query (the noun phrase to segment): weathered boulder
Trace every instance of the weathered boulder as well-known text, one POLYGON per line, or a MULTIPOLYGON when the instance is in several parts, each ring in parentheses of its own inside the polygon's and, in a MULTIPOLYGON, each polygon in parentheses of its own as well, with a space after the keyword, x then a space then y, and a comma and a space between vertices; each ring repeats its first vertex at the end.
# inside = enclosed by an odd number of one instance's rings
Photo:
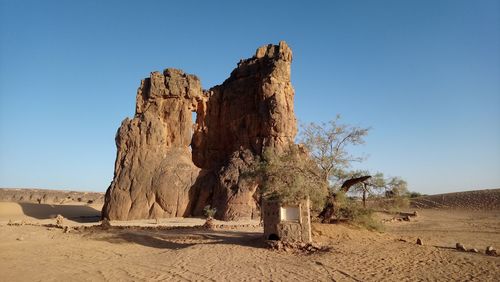
POLYGON ((466 252, 467 250, 467 249, 464 245, 460 243, 456 243, 456 248, 457 250, 466 252))
POLYGON ((232 220, 246 218, 258 218, 260 215, 260 202, 258 192, 258 186, 257 182, 242 175, 255 159, 250 150, 240 150, 233 153, 230 158, 228 163, 220 169, 214 189, 212 204, 217 210, 217 217, 226 220, 232 220))
POLYGON ((150 77, 142 81, 136 97, 136 112, 133 119, 125 119, 119 129, 116 137, 117 155, 113 182, 106 192, 103 218, 123 220, 201 215, 204 206, 209 204, 217 208, 216 218, 231 219, 254 218, 259 215, 258 183, 241 175, 268 146, 281 151, 293 143, 297 130, 293 106, 294 91, 290 81, 290 72, 292 52, 284 41, 277 45, 268 45, 260 47, 252 58, 240 61, 227 80, 207 91, 201 89, 200 81, 194 76, 185 74, 181 70, 167 69, 163 73, 153 72, 150 77), (197 115, 194 125, 191 116, 194 111, 197 115))

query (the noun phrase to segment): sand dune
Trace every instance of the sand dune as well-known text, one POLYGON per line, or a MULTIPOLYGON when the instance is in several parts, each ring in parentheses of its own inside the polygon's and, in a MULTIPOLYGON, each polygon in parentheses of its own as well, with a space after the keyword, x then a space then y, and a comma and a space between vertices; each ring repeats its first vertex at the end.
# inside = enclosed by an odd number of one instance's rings
POLYGON ((62 204, 70 202, 92 204, 103 204, 104 197, 104 193, 100 192, 86 192, 76 191, 56 190, 42 189, 0 188, 0 201, 15 202, 55 204, 62 204))
POLYGON ((412 207, 419 208, 428 208, 451 209, 480 210, 500 210, 500 189, 485 189, 487 190, 482 190, 459 192, 424 196, 415 198, 411 200, 412 207))
POLYGON ((74 203, 61 205, 51 204, 43 204, 20 202, 21 203, 7 202, 0 202, 0 222, 4 221, 13 220, 29 219, 34 220, 41 220, 54 219, 59 214, 68 219, 77 223, 90 222, 98 222, 100 219, 100 210, 103 205, 90 205, 74 203))

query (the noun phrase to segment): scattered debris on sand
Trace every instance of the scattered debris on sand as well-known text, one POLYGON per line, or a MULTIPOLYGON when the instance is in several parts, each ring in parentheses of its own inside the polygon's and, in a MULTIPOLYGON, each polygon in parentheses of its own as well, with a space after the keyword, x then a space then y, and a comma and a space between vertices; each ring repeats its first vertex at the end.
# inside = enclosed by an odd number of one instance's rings
MULTIPOLYGON (((411 217, 417 217, 418 215, 417 211, 414 211, 410 213, 406 212, 397 212, 397 215, 391 218, 387 219, 382 219, 381 222, 384 223, 396 222, 407 221, 407 222, 412 221, 411 217)), ((385 211, 382 213, 386 213, 393 214, 389 212, 387 212, 389 211, 385 211)))
POLYGON ((331 247, 318 244, 313 242, 309 243, 300 242, 273 240, 266 240, 266 243, 269 248, 276 251, 291 252, 300 253, 304 253, 308 254, 320 251, 330 251, 331 247))

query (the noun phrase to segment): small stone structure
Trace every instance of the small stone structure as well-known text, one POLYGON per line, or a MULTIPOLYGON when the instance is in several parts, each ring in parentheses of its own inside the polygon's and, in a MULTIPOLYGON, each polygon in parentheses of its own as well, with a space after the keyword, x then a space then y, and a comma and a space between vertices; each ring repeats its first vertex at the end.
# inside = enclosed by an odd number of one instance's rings
POLYGON ((291 204, 289 203, 285 204, 279 201, 267 200, 262 200, 262 211, 264 226, 264 236, 266 240, 274 240, 291 241, 308 242, 312 242, 310 216, 310 202, 308 198, 291 204))

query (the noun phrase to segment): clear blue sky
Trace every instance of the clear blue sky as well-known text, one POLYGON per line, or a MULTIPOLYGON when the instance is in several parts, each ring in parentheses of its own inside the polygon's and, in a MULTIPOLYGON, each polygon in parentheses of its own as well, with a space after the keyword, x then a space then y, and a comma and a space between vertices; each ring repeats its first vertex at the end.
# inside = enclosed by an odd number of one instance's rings
POLYGON ((373 128, 364 146, 357 148, 355 152, 369 155, 368 160, 356 167, 402 177, 408 181, 411 190, 432 193, 500 187, 500 1, 438 1, 247 1, 0 1, 0 187, 32 187, 104 191, 112 180, 115 155, 114 135, 122 120, 133 115, 136 90, 141 79, 148 76, 151 71, 174 67, 199 75, 205 88, 221 83, 240 59, 252 56, 259 45, 286 40, 293 50, 292 81, 296 91, 296 115, 301 122, 326 121, 340 113, 346 123, 373 128))

